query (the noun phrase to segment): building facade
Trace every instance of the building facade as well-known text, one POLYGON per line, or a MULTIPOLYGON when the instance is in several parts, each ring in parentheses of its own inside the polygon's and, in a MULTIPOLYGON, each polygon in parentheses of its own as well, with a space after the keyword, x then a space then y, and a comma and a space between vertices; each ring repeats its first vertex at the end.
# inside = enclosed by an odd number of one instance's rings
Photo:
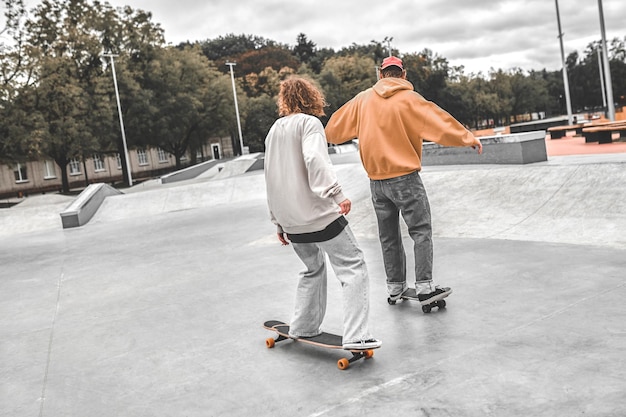
MULTIPOLYGON (((31 194, 62 191, 62 179, 61 168, 52 160, 25 161, 12 165, 0 164, 0 198, 21 198, 31 194)), ((113 184, 124 182, 121 156, 117 154, 100 154, 86 155, 85 158, 71 160, 66 167, 67 171, 70 189, 81 189, 92 183, 100 183, 104 182, 113 184)), ((129 157, 133 182, 160 176, 175 170, 176 162, 174 156, 159 148, 137 148, 129 151, 129 157)), ((192 158, 199 162, 214 159, 230 158, 234 154, 231 137, 209 139, 193 158, 189 155, 184 156, 181 161, 184 166, 190 165, 192 158)))

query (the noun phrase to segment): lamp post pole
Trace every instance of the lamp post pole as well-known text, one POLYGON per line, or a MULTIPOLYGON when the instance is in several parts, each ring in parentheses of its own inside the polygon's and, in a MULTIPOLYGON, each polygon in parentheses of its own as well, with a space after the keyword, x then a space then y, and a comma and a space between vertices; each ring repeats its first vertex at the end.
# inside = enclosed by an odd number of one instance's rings
POLYGON ((604 72, 604 76, 606 89, 607 106, 608 112, 608 117, 610 121, 615 121, 615 108, 613 96, 611 75, 607 49, 604 19, 602 0, 598 0, 599 14, 600 18, 600 22, 602 41, 602 47, 604 72))
POLYGON ((600 48, 597 49, 598 60, 599 70, 601 89, 602 93, 603 107, 607 107, 606 91, 605 86, 603 71, 602 56, 602 52, 600 48))
POLYGON ((240 148, 241 155, 243 155, 244 150, 241 126, 239 113, 237 96, 236 91, 234 75, 233 66, 237 64, 235 63, 228 62, 226 63, 230 68, 231 80, 232 84, 234 99, 236 113, 238 129, 240 148))
POLYGON ((114 57, 119 56, 112 54, 102 54, 102 56, 110 58, 115 90, 118 111, 122 138, 127 172, 128 178, 128 183, 129 187, 133 185, 131 169, 129 154, 128 152, 126 139, 122 113, 119 94, 117 81, 116 76, 116 72, 114 64, 114 57))
POLYGON ((560 43, 560 47, 562 62, 562 70, 566 102, 568 117, 568 123, 570 126, 573 122, 572 108, 571 104, 569 83, 568 79, 566 63, 563 44, 563 34, 561 28, 560 16, 558 4, 558 0, 555 0, 557 16, 558 30, 558 36, 560 43))

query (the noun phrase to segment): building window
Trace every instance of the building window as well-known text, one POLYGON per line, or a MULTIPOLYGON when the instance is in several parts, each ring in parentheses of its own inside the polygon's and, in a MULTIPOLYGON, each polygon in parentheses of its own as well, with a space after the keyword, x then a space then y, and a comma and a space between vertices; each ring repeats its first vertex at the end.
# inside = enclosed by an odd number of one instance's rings
POLYGON ((142 166, 148 165, 148 159, 146 151, 143 149, 137 149, 137 153, 139 165, 142 166))
POLYGON ((47 160, 45 161, 44 162, 44 179, 53 179, 57 178, 56 175, 55 164, 53 161, 47 160))
POLYGON ((80 162, 78 159, 74 158, 70 160, 69 165, 70 171, 70 175, 80 175, 81 173, 80 166, 80 162))
POLYGON ((94 167, 94 171, 97 172, 101 172, 105 171, 104 163, 100 154, 94 154, 93 157, 94 167))
POLYGON ((18 163, 17 163, 14 170, 15 178, 16 183, 19 183, 28 182, 27 169, 25 165, 18 163))
POLYGON ((161 148, 158 148, 158 159, 159 163, 164 163, 168 162, 168 156, 166 152, 161 148))

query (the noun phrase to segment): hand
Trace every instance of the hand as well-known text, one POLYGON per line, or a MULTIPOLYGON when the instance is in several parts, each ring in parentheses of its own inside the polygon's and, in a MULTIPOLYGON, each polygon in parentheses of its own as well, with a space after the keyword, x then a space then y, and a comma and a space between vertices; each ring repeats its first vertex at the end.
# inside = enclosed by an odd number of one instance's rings
POLYGON ((350 212, 351 208, 351 201, 348 199, 347 199, 339 203, 340 211, 341 214, 346 215, 350 212))
POLYGON ((279 240, 283 246, 288 245, 289 245, 289 243, 286 238, 286 234, 284 233, 277 233, 277 236, 279 240))
POLYGON ((481 142, 479 141, 481 140, 477 140, 477 144, 471 146, 473 150, 474 149, 477 149, 477 153, 480 154, 482 154, 483 150, 483 147, 481 142))

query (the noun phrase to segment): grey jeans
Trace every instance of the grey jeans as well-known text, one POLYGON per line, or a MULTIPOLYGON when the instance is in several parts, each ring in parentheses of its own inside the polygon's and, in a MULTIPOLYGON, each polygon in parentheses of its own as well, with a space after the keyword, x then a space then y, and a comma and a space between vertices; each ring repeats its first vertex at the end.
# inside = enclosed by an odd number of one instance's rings
POLYGON ((296 253, 305 265, 306 270, 301 273, 297 288, 294 314, 291 322, 290 335, 297 337, 313 336, 321 333, 321 325, 325 315, 327 300, 327 271, 326 254, 342 288, 343 312, 343 342, 348 343, 371 339, 368 326, 369 312, 369 277, 364 257, 349 226, 346 226, 339 235, 328 241, 313 243, 291 243, 296 253))
POLYGON ((398 294, 406 288, 406 257, 402 241, 399 217, 400 212, 408 228, 408 232, 414 243, 415 271, 416 288, 432 280, 433 254, 431 215, 428 198, 418 171, 410 174, 394 178, 382 180, 371 180, 370 185, 372 200, 378 222, 379 237, 382 248, 383 258, 387 280, 387 287, 389 294, 398 294))

